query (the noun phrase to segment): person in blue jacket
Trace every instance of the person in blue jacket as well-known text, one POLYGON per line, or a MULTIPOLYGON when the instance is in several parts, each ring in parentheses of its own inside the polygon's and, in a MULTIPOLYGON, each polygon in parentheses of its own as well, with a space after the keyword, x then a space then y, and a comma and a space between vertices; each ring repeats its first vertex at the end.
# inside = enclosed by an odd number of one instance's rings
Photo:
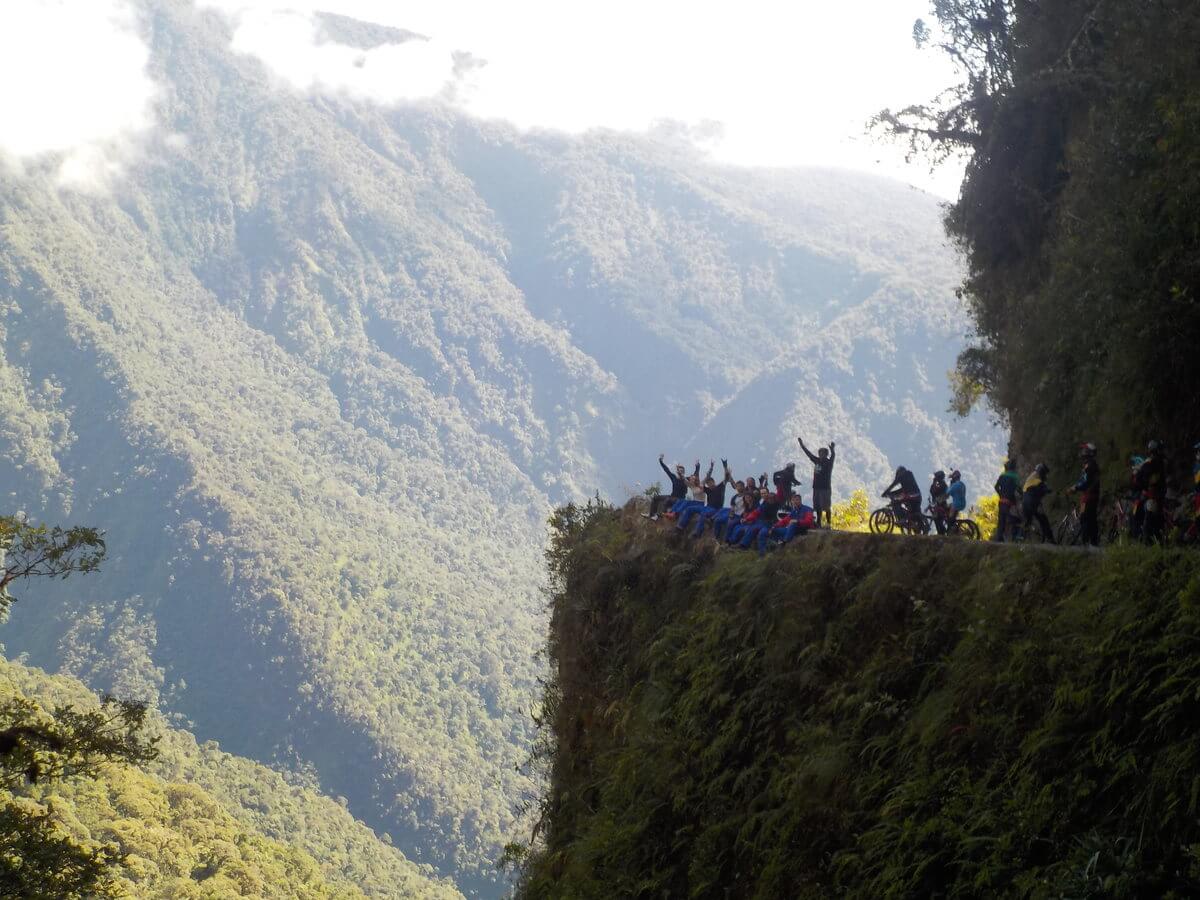
POLYGON ((947 493, 948 507, 948 521, 954 521, 966 508, 967 503, 966 492, 966 486, 962 479, 961 473, 957 470, 953 470, 950 475, 947 493))
POLYGON ((791 496, 789 505, 786 511, 772 527, 758 530, 758 547, 760 556, 765 555, 768 539, 784 544, 788 543, 798 534, 805 534, 808 530, 817 526, 814 510, 803 503, 801 495, 797 492, 791 496))

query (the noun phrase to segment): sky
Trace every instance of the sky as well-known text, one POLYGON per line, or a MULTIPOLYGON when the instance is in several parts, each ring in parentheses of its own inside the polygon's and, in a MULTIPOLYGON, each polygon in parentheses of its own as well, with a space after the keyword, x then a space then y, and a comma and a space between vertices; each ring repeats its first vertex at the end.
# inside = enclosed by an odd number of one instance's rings
MULTIPOLYGON (((281 89, 344 93, 377 103, 446 102, 477 116, 508 120, 523 128, 549 128, 580 132, 596 126, 643 132, 670 121, 719 161, 756 166, 832 166, 885 174, 951 199, 957 192, 962 167, 905 161, 903 148, 866 134, 866 121, 881 108, 926 100, 954 81, 954 71, 935 50, 916 50, 911 37, 913 21, 928 14, 928 0, 745 0, 737 5, 696 0, 608 0, 602 3, 527 0, 193 0, 232 19, 234 50, 257 57, 278 77, 281 89), (316 39, 316 8, 397 26, 430 38, 363 52, 316 39), (469 53, 477 65, 464 66, 462 53, 469 53)), ((136 161, 138 148, 155 137, 154 104, 162 89, 146 75, 147 55, 131 0, 0 0, 0 83, 23 87, 0 92, 0 157, 18 168, 53 153, 61 160, 59 179, 71 185, 104 184, 136 161)))

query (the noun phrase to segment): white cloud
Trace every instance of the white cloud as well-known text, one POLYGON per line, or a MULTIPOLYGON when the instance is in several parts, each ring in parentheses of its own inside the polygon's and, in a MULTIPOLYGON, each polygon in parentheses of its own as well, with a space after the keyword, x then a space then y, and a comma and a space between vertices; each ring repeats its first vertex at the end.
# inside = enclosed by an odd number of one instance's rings
POLYGON ((735 9, 712 0, 608 0, 604 4, 551 0, 405 0, 197 0, 243 17, 234 45, 261 58, 286 81, 303 89, 340 91, 385 103, 439 95, 476 116, 509 120, 521 127, 548 127, 577 133, 596 126, 644 132, 665 119, 693 126, 714 121, 723 124, 723 137, 707 147, 717 159, 740 164, 842 166, 908 180, 948 196, 955 192, 962 168, 950 166, 932 175, 921 164, 906 165, 902 148, 878 143, 864 135, 865 121, 882 108, 924 101, 952 82, 951 65, 932 51, 916 52, 910 36, 913 20, 928 13, 929 0, 845 0, 839 4, 745 0, 735 9), (411 42, 366 54, 312 41, 311 12, 317 8, 430 35, 428 44, 411 42), (473 73, 468 90, 438 91, 445 84, 447 57, 454 50, 468 51, 488 61, 487 69, 473 73))
POLYGON ((19 168, 41 163, 51 163, 61 184, 82 189, 103 189, 115 177, 154 122, 153 105, 157 90, 146 70, 149 50, 140 36, 135 11, 129 0, 23 0, 5 3, 0 22, 0 159, 19 168))
POLYGON ((285 8, 239 0, 199 0, 201 6, 219 9, 234 21, 233 50, 259 58, 273 74, 294 88, 304 91, 336 93, 379 103, 397 103, 459 94, 459 83, 475 71, 474 67, 464 66, 456 48, 437 39, 416 39, 361 49, 331 40, 318 40, 318 25, 312 10, 293 5, 285 8))

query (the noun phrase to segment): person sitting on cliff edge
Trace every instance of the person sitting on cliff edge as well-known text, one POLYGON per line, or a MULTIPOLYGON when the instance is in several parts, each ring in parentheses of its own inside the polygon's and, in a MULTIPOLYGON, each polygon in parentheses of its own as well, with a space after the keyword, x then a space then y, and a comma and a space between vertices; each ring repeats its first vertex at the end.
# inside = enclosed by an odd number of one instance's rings
MULTIPOLYGON (((702 486, 704 494, 704 505, 698 508, 693 506, 686 511, 679 517, 676 527, 679 531, 685 531, 693 516, 700 516, 697 526, 697 534, 701 533, 705 522, 719 513, 725 506, 726 490, 728 485, 733 484, 733 478, 726 459, 722 459, 724 472, 722 480, 717 483, 710 474, 705 478, 702 486)), ((714 463, 710 460, 709 473, 713 470, 714 463)))
MULTIPOLYGON (((659 494, 651 499, 649 511, 643 517, 656 521, 661 511, 664 506, 671 506, 687 497, 688 489, 688 484, 685 467, 680 463, 676 463, 674 473, 665 465, 665 453, 660 453, 658 459, 659 464, 670 480, 671 490, 670 494, 659 494)), ((694 477, 698 477, 700 468, 700 462, 698 458, 695 463, 694 477)))
POLYGON ((804 534, 817 525, 814 510, 803 503, 801 494, 794 493, 786 510, 773 526, 758 531, 758 548, 760 556, 765 555, 769 540, 781 544, 786 544, 799 534, 804 534))

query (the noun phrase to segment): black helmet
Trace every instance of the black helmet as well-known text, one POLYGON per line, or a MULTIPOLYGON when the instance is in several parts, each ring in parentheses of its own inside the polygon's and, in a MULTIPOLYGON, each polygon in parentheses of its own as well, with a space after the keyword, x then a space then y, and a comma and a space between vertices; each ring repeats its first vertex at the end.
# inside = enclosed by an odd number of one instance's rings
POLYGON ((1160 442, 1157 440, 1150 440, 1147 446, 1148 453, 1153 453, 1157 452, 1160 448, 1160 442))
POLYGON ((939 470, 932 474, 934 478, 940 480, 945 480, 945 471, 939 470))
POLYGON ((1036 466, 1035 470, 1037 474, 1043 477, 1047 475, 1050 471, 1048 465, 1044 463, 1040 463, 1036 466))

